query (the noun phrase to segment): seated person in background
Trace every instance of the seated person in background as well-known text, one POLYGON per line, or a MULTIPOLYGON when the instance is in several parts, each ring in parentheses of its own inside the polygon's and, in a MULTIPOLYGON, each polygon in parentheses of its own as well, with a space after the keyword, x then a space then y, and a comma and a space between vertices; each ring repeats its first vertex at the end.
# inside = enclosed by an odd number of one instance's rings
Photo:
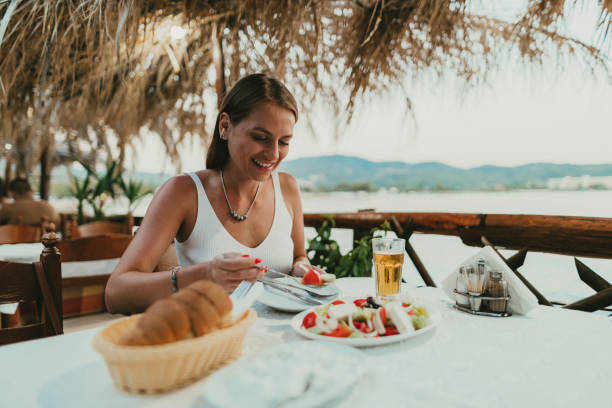
POLYGON ((11 181, 8 186, 9 197, 13 198, 15 202, 3 204, 0 210, 0 224, 17 224, 20 217, 22 224, 27 225, 40 224, 43 216, 47 217, 49 222, 59 225, 60 218, 57 212, 47 201, 41 200, 38 201, 33 199, 33 192, 29 183, 25 178, 16 178, 11 181))
POLYGON ((301 277, 311 266, 306 256, 302 208, 297 181, 289 174, 276 171, 288 152, 298 114, 296 100, 280 81, 261 74, 254 74, 241 79, 225 97, 219 112, 206 159, 206 169, 172 178, 159 189, 148 208, 138 232, 123 255, 107 284, 105 295, 108 311, 126 313, 142 311, 156 300, 165 297, 197 280, 208 279, 220 285, 228 292, 234 290, 242 280, 253 281, 262 277, 268 267, 301 277), (173 238, 180 267, 152 272, 173 238))
POLYGON ((4 188, 4 183, 3 179, 0 178, 0 207, 3 205, 7 204, 9 202, 7 197, 3 194, 5 193, 4 188))

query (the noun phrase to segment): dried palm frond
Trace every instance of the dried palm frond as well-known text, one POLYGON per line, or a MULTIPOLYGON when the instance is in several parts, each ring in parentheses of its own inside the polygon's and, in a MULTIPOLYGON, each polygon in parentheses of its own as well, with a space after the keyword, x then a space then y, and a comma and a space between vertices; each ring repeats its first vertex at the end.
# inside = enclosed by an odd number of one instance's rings
MULTIPOLYGON (((70 0, 2 0, 0 4, 0 118, 3 143, 27 140, 26 146, 41 146, 51 131, 59 129, 70 136, 71 143, 89 143, 96 152, 109 130, 117 136, 120 155, 139 134, 139 129, 146 127, 159 136, 171 156, 178 157, 177 146, 192 138, 208 139, 204 128, 205 114, 211 111, 204 94, 215 86, 210 74, 216 52, 222 47, 228 85, 247 73, 268 72, 284 80, 306 110, 319 99, 328 100, 339 116, 353 112, 356 102, 365 95, 396 86, 402 78, 426 72, 443 73, 451 72, 469 82, 479 81, 501 63, 500 50, 516 50, 527 61, 540 62, 551 44, 569 52, 579 53, 594 66, 606 66, 609 62, 600 50, 609 47, 612 3, 608 0, 596 2, 601 10, 599 25, 593 29, 601 35, 596 47, 564 36, 557 25, 580 1, 530 0, 513 21, 478 14, 468 0, 204 0, 199 1, 141 0, 96 1, 70 0)), ((31 161, 36 161, 38 149, 30 149, 31 161)))

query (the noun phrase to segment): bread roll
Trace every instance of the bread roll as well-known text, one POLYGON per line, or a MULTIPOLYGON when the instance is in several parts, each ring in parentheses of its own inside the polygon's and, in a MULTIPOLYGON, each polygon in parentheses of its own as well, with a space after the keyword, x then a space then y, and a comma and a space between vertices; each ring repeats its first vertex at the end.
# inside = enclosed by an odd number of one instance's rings
POLYGON ((199 336, 215 330, 220 318, 216 308, 207 300, 207 298, 192 290, 187 289, 177 295, 176 298, 177 302, 182 305, 189 316, 194 336, 199 336))
POLYGON ((174 294, 171 297, 154 302, 145 312, 134 327, 125 333, 119 340, 119 344, 134 346, 163 344, 195 336, 201 336, 226 326, 231 317, 232 302, 227 293, 218 285, 210 281, 202 280, 194 283, 174 294))
POLYGON ((223 316, 229 313, 232 309, 232 303, 230 298, 222 287, 211 281, 205 280, 199 280, 188 287, 210 300, 208 301, 213 304, 220 316, 223 316))

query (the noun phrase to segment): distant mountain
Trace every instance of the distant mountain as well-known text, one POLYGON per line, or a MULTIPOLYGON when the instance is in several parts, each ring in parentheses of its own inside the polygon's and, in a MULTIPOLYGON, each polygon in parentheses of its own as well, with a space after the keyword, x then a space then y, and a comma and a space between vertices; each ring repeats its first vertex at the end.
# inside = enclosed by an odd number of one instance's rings
MULTIPOLYGON (((374 162, 356 157, 340 155, 330 155, 317 157, 303 158, 284 162, 279 169, 295 175, 303 189, 317 191, 340 190, 375 190, 394 187, 402 191, 415 190, 482 190, 545 187, 548 180, 552 178, 591 176, 605 176, 612 177, 612 164, 586 165, 539 163, 534 163, 513 167, 505 167, 489 165, 463 169, 437 162, 408 163, 400 162, 374 162)), ((142 181, 148 186, 157 187, 173 175, 171 174, 136 172, 127 172, 124 177, 142 181)), ((69 184, 65 167, 55 167, 52 173, 53 184, 69 184)), ((82 179, 86 174, 85 169, 77 168, 72 170, 77 178, 82 179)), ((607 183, 610 189, 612 181, 607 183)))
POLYGON ((612 164, 586 165, 535 163, 512 167, 505 167, 489 165, 467 169, 463 169, 436 162, 427 162, 414 164, 399 162, 374 162, 355 157, 338 155, 303 158, 285 162, 281 166, 281 170, 292 174, 299 180, 302 187, 315 190, 338 189, 352 189, 369 188, 374 189, 395 187, 401 190, 482 190, 498 188, 517 188, 544 187, 548 179, 568 176, 579 177, 584 175, 597 176, 612 176, 612 164))

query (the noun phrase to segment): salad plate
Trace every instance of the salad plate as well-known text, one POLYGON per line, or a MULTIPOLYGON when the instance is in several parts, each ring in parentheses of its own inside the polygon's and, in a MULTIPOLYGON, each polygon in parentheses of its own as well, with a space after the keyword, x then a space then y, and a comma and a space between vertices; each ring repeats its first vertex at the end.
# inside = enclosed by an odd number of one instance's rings
MULTIPOLYGON (((399 333, 391 335, 385 335, 378 337, 336 337, 329 333, 325 334, 319 334, 307 329, 302 325, 306 316, 313 312, 317 315, 317 308, 320 312, 321 307, 311 307, 294 316, 291 321, 291 326, 295 332, 308 339, 332 342, 343 344, 355 347, 371 347, 384 345, 399 342, 413 337, 420 336, 433 330, 437 325, 438 318, 435 314, 429 315, 427 319, 424 327, 414 330, 399 333)), ((351 303, 357 299, 343 299, 342 302, 351 303)), ((357 331, 350 329, 348 330, 357 331)))
MULTIPOLYGON (((264 289, 258 298, 257 301, 269 307, 280 311, 294 313, 302 311, 312 307, 312 305, 303 302, 287 294, 268 285, 264 285, 264 289)), ((326 298, 318 298, 325 303, 332 301, 343 294, 335 284, 330 284, 337 288, 337 295, 326 298)), ((277 278, 273 280, 282 283, 295 283, 289 278, 285 277, 283 278, 277 278)))
POLYGON ((359 350, 339 344, 324 342, 311 342, 304 341, 289 343, 267 349, 250 359, 237 362, 221 369, 208 377, 203 386, 203 396, 210 407, 248 407, 252 408, 267 407, 306 407, 323 406, 345 394, 363 374, 364 368, 363 360, 367 357, 359 350))

